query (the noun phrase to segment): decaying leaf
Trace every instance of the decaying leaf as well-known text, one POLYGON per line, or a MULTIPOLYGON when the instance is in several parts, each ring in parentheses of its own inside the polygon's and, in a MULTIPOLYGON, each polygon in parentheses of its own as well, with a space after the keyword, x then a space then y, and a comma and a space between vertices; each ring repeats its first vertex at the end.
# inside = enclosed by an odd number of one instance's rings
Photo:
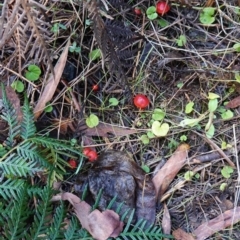
POLYGON ((201 225, 196 229, 195 229, 193 233, 196 237, 196 240, 204 240, 206 239, 215 233, 228 227, 240 221, 240 207, 237 207, 237 208, 230 210, 226 211, 217 217, 201 225))
POLYGON ((85 185, 88 184, 89 192, 94 199, 96 199, 101 188, 102 190, 102 194, 98 206, 101 209, 105 209, 110 201, 116 196, 118 196, 112 206, 114 210, 118 208, 121 203, 122 205, 120 212, 121 215, 134 208, 136 209, 135 220, 146 219, 147 221, 147 225, 152 225, 155 221, 156 208, 155 195, 155 190, 152 182, 150 178, 136 163, 135 161, 124 152, 111 150, 100 155, 97 161, 93 163, 93 167, 88 172, 86 176, 79 174, 76 180, 75 191, 81 196, 85 185))
POLYGON ((75 195, 71 193, 65 192, 66 193, 59 194, 53 197, 51 201, 56 201, 65 200, 69 201, 72 205, 76 214, 76 215, 80 222, 83 228, 84 228, 91 234, 94 239, 99 240, 105 240, 111 237, 117 237, 121 232, 123 228, 123 222, 121 222, 118 214, 111 210, 106 210, 102 212, 96 209, 91 212, 91 206, 84 201, 82 201, 75 195))
POLYGON ((157 173, 154 177, 153 179, 153 183, 158 197, 159 200, 163 194, 167 189, 169 185, 182 167, 184 166, 188 154, 189 146, 188 144, 181 144, 170 158, 165 164, 157 173))
POLYGON ((175 240, 195 240, 195 239, 191 234, 187 233, 181 229, 180 228, 178 229, 173 231, 172 235, 173 235, 175 240))
POLYGON ((97 127, 91 128, 89 128, 85 125, 87 124, 81 124, 81 125, 78 130, 79 131, 84 131, 84 136, 95 136, 108 137, 112 135, 113 136, 123 136, 131 134, 137 133, 137 130, 124 127, 116 126, 111 124, 103 123, 105 122, 100 122, 97 127))
POLYGON ((70 39, 69 39, 57 63, 54 68, 54 73, 56 74, 51 74, 46 84, 42 94, 39 99, 37 105, 36 105, 34 110, 35 120, 38 118, 44 109, 46 105, 46 103, 50 101, 52 98, 55 92, 63 72, 65 64, 67 59, 69 46, 70 44, 70 39))
POLYGON ((166 204, 164 204, 164 210, 163 214, 162 225, 163 233, 166 234, 170 234, 171 230, 171 223, 170 214, 166 204))
POLYGON ((230 101, 226 106, 226 108, 238 108, 236 107, 240 106, 240 96, 239 96, 235 98, 230 101))

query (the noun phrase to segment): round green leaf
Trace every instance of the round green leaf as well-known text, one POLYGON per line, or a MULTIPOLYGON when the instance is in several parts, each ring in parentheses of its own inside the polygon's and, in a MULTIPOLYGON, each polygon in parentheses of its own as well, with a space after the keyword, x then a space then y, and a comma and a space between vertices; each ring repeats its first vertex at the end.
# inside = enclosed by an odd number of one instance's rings
POLYGON ((109 100, 110 106, 117 106, 119 103, 119 101, 115 98, 110 98, 109 100))
POLYGON ((158 16, 158 14, 157 13, 154 13, 147 15, 148 19, 153 20, 157 18, 158 16))
POLYGON ((221 114, 222 119, 224 119, 224 120, 232 118, 234 115, 234 113, 230 110, 228 110, 224 112, 221 114))
POLYGON ((208 94, 208 99, 213 100, 221 97, 217 94, 210 92, 208 94))
POLYGON ((86 119, 86 123, 89 128, 91 128, 95 127, 99 124, 99 120, 97 116, 94 114, 90 114, 90 116, 86 119))
POLYGON ((150 141, 147 135, 143 134, 145 135, 142 135, 140 139, 141 139, 142 143, 147 145, 147 143, 148 145, 150 141))
POLYGON ((161 125, 162 124, 158 121, 154 121, 152 125, 152 131, 156 136, 161 137, 166 136, 169 130, 169 125, 168 123, 164 123, 161 125))
POLYGON ((38 66, 34 65, 29 65, 28 67, 28 71, 26 72, 25 77, 30 81, 34 81, 38 80, 41 73, 41 69, 38 66))
POLYGON ((142 165, 141 168, 147 173, 151 172, 150 171, 150 168, 146 165, 142 165))
POLYGON ((237 52, 240 52, 240 43, 237 43, 233 45, 233 49, 237 52))
POLYGON ((148 15, 152 15, 150 14, 156 13, 156 7, 155 6, 151 6, 147 9, 146 14, 148 15))
POLYGON ((47 105, 44 110, 44 111, 48 113, 53 111, 53 109, 52 105, 47 105))
POLYGON ((158 108, 154 109, 154 111, 152 115, 152 119, 155 120, 159 121, 163 119, 165 116, 165 112, 161 109, 156 109, 158 108))
POLYGON ((194 172, 192 171, 187 171, 184 175, 185 180, 190 181, 194 175, 194 172))
POLYGON ((163 28, 168 26, 169 24, 169 22, 162 18, 158 20, 158 25, 163 28))
POLYGON ((21 81, 17 80, 15 81, 11 84, 11 87, 16 91, 20 93, 24 91, 24 85, 21 81))
POLYGON ((217 111, 216 110, 218 106, 218 99, 211 99, 210 101, 209 99, 208 106, 208 110, 211 112, 217 111))
POLYGON ((223 167, 223 169, 221 171, 222 176, 225 178, 230 178, 230 177, 233 172, 233 168, 229 166, 227 166, 223 167))
POLYGON ((226 189, 227 185, 227 183, 223 183, 221 184, 219 189, 222 191, 224 191, 226 189))
POLYGON ((152 131, 148 131, 147 134, 148 138, 151 139, 155 137, 155 136, 152 131))
POLYGON ((188 114, 192 112, 193 110, 194 102, 190 102, 186 105, 185 109, 185 113, 188 114))
POLYGON ((96 49, 90 52, 89 55, 89 59, 93 61, 101 57, 101 52, 99 48, 97 49, 96 49))
POLYGON ((203 8, 202 12, 207 15, 212 16, 216 13, 215 12, 216 8, 212 7, 205 7, 207 8, 203 8))
POLYGON ((209 128, 206 132, 206 135, 208 138, 212 138, 213 137, 215 132, 215 128, 213 124, 211 124, 209 128))

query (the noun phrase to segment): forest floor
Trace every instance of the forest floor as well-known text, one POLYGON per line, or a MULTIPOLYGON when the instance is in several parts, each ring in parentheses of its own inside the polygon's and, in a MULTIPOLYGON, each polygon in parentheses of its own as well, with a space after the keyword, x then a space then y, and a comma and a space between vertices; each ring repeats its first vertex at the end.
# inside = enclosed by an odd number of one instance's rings
MULTIPOLYGON (((130 153, 139 166, 151 177, 157 165, 166 163, 180 144, 186 143, 190 147, 186 162, 176 174, 160 200, 165 207, 158 207, 155 223, 161 227, 167 207, 171 221, 166 222, 171 230, 164 230, 168 234, 179 228, 188 233, 194 233, 201 224, 205 224, 225 213, 231 220, 228 224, 221 219, 218 228, 204 237, 196 239, 240 239, 239 212, 240 203, 239 194, 240 171, 239 167, 240 131, 240 1, 235 0, 227 1, 223 0, 168 1, 171 10, 161 15, 155 13, 156 1, 148 0, 135 1, 113 0, 87 3, 79 0, 58 1, 54 0, 24 1, 16 1, 10 0, 0 4, 0 13, 3 17, 0 21, 0 70, 1 82, 15 89, 21 102, 25 92, 34 111, 37 129, 53 137, 68 140, 76 139, 79 145, 93 149, 99 155, 110 148, 130 153), (134 105, 133 98, 138 94, 143 94, 151 101, 145 109, 139 109, 134 105), (50 76, 55 71, 55 80, 50 76)), ((82 166, 77 171, 81 173, 86 161, 81 161, 82 166)))

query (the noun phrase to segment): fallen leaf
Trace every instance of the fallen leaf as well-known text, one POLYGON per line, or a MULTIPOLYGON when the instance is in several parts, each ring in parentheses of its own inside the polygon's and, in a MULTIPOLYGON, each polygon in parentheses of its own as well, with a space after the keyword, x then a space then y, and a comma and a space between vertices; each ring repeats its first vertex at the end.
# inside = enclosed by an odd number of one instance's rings
POLYGON ((54 73, 56 74, 51 74, 40 97, 37 104, 34 109, 34 113, 35 119, 36 121, 44 109, 46 105, 52 98, 55 92, 62 75, 64 68, 67 59, 70 42, 70 39, 69 39, 57 63, 54 68, 54 73))
POLYGON ((152 180, 156 190, 156 196, 160 199, 162 198, 161 197, 167 189, 169 185, 182 167, 184 166, 188 154, 189 146, 188 144, 181 144, 176 150, 170 158, 165 164, 157 173, 152 180))
POLYGON ((162 225, 163 233, 166 234, 170 234, 171 230, 171 221, 169 211, 166 204, 164 204, 164 210, 163 214, 162 225))
POLYGON ((92 128, 88 128, 85 124, 81 124, 81 125, 78 130, 79 131, 83 130, 85 136, 93 136, 110 137, 111 135, 116 136, 122 136, 132 134, 134 134, 138 131, 135 129, 131 129, 129 128, 116 126, 114 125, 101 122, 96 127, 92 128))
POLYGON ((239 96, 237 97, 236 97, 229 102, 226 106, 226 108, 235 108, 239 106, 240 106, 240 96, 239 96))
POLYGON ((173 231, 172 234, 173 235, 175 240, 195 240, 195 239, 191 234, 187 233, 181 229, 180 228, 178 229, 173 231))
POLYGON ((201 225, 196 229, 192 233, 196 236, 196 240, 204 240, 212 235, 217 232, 231 226, 232 225, 240 221, 240 207, 237 207, 237 208, 230 210, 226 211, 217 217, 201 225))
POLYGON ((81 201, 79 197, 71 193, 65 192, 66 193, 59 194, 53 197, 51 201, 56 201, 65 200, 69 201, 72 205, 76 214, 77 218, 78 218, 83 228, 84 228, 91 234, 94 239, 99 240, 105 240, 111 237, 116 237, 122 232, 123 226, 123 222, 121 222, 118 214, 111 210, 106 210, 102 212, 96 209, 91 212, 91 206, 84 201, 81 201))

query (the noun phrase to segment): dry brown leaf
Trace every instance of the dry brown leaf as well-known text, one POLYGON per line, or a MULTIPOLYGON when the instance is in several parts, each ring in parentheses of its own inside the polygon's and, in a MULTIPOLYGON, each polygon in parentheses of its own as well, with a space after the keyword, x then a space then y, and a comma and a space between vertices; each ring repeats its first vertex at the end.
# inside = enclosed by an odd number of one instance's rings
POLYGON ((239 106, 240 106, 240 96, 239 96, 237 97, 236 97, 229 102, 226 106, 226 108, 235 108, 239 106))
POLYGON ((82 124, 80 128, 78 129, 79 131, 83 130, 85 136, 95 136, 108 137, 112 135, 115 136, 122 136, 131 134, 135 134, 137 131, 136 129, 132 129, 124 127, 114 126, 114 125, 101 122, 94 128, 88 128, 86 124, 82 124))
POLYGON ((226 211, 222 214, 215 218, 201 225, 196 229, 195 229, 193 233, 196 237, 196 240, 204 240, 212 235, 217 232, 231 226, 231 225, 236 223, 240 221, 240 207, 237 207, 237 208, 230 210, 226 211))
POLYGON ((106 210, 102 212, 96 209, 91 212, 91 206, 84 201, 82 201, 75 195, 67 192, 54 196, 51 201, 68 200, 72 204, 77 217, 81 223, 82 227, 86 229, 90 233, 94 239, 99 240, 105 240, 111 237, 116 237, 122 232, 123 226, 123 222, 121 222, 118 214, 111 210, 106 210))
POLYGON ((195 240, 195 239, 191 234, 187 233, 181 229, 180 228, 178 229, 173 231, 172 235, 173 235, 175 240, 195 240))
POLYGON ((170 234, 171 230, 171 221, 169 211, 166 204, 164 204, 164 210, 163 214, 162 225, 163 233, 166 234, 170 234))
POLYGON ((52 73, 49 78, 50 79, 48 79, 42 94, 39 99, 37 104, 34 109, 34 113, 35 119, 36 121, 44 109, 46 105, 46 103, 50 101, 52 98, 55 92, 63 72, 66 62, 67 59, 70 42, 70 39, 69 39, 57 63, 54 68, 55 77, 52 73))
POLYGON ((153 181, 156 191, 158 199, 161 199, 161 197, 167 189, 169 185, 182 167, 184 166, 188 154, 189 146, 188 144, 181 144, 176 150, 170 158, 165 164, 157 173, 154 177, 153 181))

